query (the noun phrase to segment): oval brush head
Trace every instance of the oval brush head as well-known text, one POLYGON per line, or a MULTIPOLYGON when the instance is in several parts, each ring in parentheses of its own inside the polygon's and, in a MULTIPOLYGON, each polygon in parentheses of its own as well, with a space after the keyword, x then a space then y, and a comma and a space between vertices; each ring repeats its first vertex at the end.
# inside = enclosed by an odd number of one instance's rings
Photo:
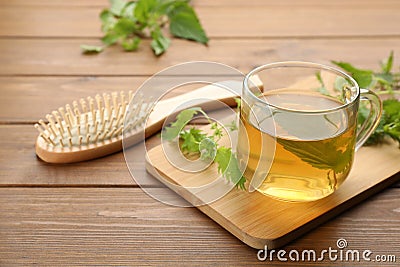
POLYGON ((96 158, 113 153, 122 149, 122 135, 123 131, 131 130, 143 123, 146 116, 150 111, 151 103, 146 102, 142 99, 131 108, 134 119, 129 125, 123 125, 128 104, 133 96, 131 90, 127 98, 123 92, 108 94, 98 95, 94 98, 81 99, 72 103, 72 106, 68 104, 45 116, 48 122, 39 120, 35 127, 40 133, 36 142, 36 153, 42 160, 52 163, 66 163, 77 162, 96 158))

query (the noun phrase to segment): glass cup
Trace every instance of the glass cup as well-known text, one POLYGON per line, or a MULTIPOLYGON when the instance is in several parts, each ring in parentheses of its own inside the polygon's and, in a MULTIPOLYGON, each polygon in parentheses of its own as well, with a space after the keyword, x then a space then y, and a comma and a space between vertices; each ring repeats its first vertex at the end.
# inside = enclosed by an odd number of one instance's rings
POLYGON ((356 81, 344 72, 328 66, 314 63, 290 61, 264 65, 253 70, 244 78, 237 150, 239 164, 250 184, 249 191, 256 190, 264 194, 281 200, 292 201, 311 201, 320 199, 333 193, 346 180, 352 165, 355 151, 360 148, 379 123, 382 107, 379 97, 370 90, 360 89, 356 81), (369 117, 357 128, 357 115, 360 103, 369 109, 369 117), (256 78, 262 79, 263 87, 258 87, 250 82, 256 78))

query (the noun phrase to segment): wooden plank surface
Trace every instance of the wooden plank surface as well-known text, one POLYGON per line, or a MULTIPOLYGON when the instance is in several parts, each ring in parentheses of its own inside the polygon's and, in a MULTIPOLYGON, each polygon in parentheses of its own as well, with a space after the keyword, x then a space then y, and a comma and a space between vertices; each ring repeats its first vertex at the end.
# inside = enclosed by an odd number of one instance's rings
MULTIPOLYGON (((149 77, 145 76, 137 76, 133 77, 123 76, 115 76, 105 77, 91 76, 87 77, 79 76, 48 76, 44 77, 30 76, 26 77, 0 76, 1 91, 3 96, 0 100, 0 122, 4 124, 21 123, 33 123, 40 119, 44 119, 46 114, 61 107, 83 98, 90 96, 94 98, 98 94, 117 92, 124 91, 127 96, 129 90, 134 92, 142 86, 149 77)), ((158 83, 168 89, 168 93, 162 96, 159 100, 177 96, 184 93, 188 93, 195 89, 208 85, 210 77, 206 77, 199 75, 192 76, 172 75, 159 77, 158 83), (187 84, 188 81, 193 83, 187 84)), ((220 81, 225 81, 234 79, 238 81, 245 77, 239 73, 233 75, 215 75, 212 79, 220 81)))
MULTIPOLYGON (((0 188, 0 266, 52 265, 56 263, 70 266, 75 265, 136 265, 181 266, 190 264, 235 266, 264 265, 270 263, 257 261, 257 251, 246 246, 194 208, 177 208, 164 205, 146 196, 140 189, 120 188, 29 188, 0 188)), ((400 189, 388 189, 384 193, 352 209, 327 223, 284 248, 288 252, 292 249, 314 249, 320 252, 329 247, 336 248, 336 239, 343 238, 347 239, 349 249, 372 250, 374 255, 400 252, 400 219, 399 215, 400 189)), ((374 262, 351 262, 351 265, 376 266, 374 262)), ((272 263, 286 266, 287 262, 279 262, 276 257, 272 263)), ((297 262, 296 266, 303 265, 308 266, 311 262, 297 262)), ((327 261, 324 266, 335 264, 327 261)))
POLYGON ((0 91, 2 95, 0 99, 0 122, 21 122, 25 123, 30 122, 34 122, 42 118, 48 113, 75 100, 89 96, 93 97, 97 94, 108 93, 115 91, 123 91, 127 92, 131 90, 135 91, 148 77, 83 77, 79 76, 71 77, 55 77, 49 76, 47 77, 0 77, 0 91))
MULTIPOLYGON (((373 36, 400 35, 400 17, 398 13, 400 2, 391 4, 369 6, 368 3, 356 6, 344 4, 329 6, 329 12, 325 12, 327 7, 317 5, 299 6, 293 6, 290 10, 290 15, 288 15, 288 7, 283 5, 260 6, 250 5, 246 7, 226 5, 222 6, 197 6, 196 11, 209 37, 256 37, 309 36, 373 36), (380 21, 375 27, 369 21, 380 21), (384 29, 380 27, 381 23, 385 25, 384 29), (374 12, 369 12, 373 6, 374 12), (352 23, 347 21, 352 17, 352 23), (279 23, 279 27, 276 26, 274 22, 279 23)), ((17 6, 4 5, 0 10, 0 25, 1 31, 0 36, 59 37, 100 37, 99 7, 83 7, 79 8, 67 6, 60 8, 45 5, 39 6, 27 6, 22 9, 17 6)))
MULTIPOLYGON (((396 0, 383 0, 379 1, 373 0, 353 0, 350 2, 346 0, 327 1, 311 0, 300 0, 302 1, 284 0, 279 1, 271 0, 249 0, 245 1, 237 0, 221 0, 217 1, 213 0, 191 0, 191 2, 195 7, 202 6, 241 6, 245 7, 250 6, 272 6, 276 5, 281 6, 336 6, 345 4, 349 6, 358 7, 363 4, 371 7, 378 6, 396 5, 399 2, 396 0)), ((68 1, 58 0, 36 0, 27 2, 23 0, 15 0, 11 1, 5 0, 0 0, 0 5, 7 6, 48 6, 69 6, 92 7, 105 7, 109 5, 109 0, 72 0, 68 1)))
POLYGON ((29 39, 7 38, 0 40, 0 62, 6 62, 0 70, 0 75, 103 75, 107 76, 124 75, 151 75, 168 67, 182 62, 201 60, 220 62, 236 68, 243 72, 247 72, 257 66, 270 62, 286 60, 303 60, 329 64, 331 60, 340 60, 349 61, 356 65, 367 68, 378 68, 380 60, 387 57, 391 49, 396 55, 400 55, 400 38, 391 38, 319 39, 268 39, 244 40, 235 39, 229 40, 211 40, 209 47, 181 40, 175 40, 166 54, 158 58, 153 56, 147 41, 143 42, 142 46, 137 53, 123 53, 120 47, 111 47, 101 54, 88 56, 81 54, 79 45, 83 43, 92 43, 96 45, 96 41, 88 39, 29 39))
MULTIPOLYGON (((329 1, 311 0, 300 0, 302 1, 284 0, 277 1, 275 0, 249 0, 245 1, 239 0, 221 0, 217 1, 213 0, 192 0, 191 2, 195 7, 202 6, 239 6, 243 7, 254 6, 293 6, 302 6, 306 7, 311 6, 320 6, 324 7, 329 6, 336 6, 345 5, 357 8, 362 5, 370 7, 395 5, 399 4, 397 0, 383 0, 379 1, 373 0, 354 0, 350 1, 344 0, 329 1)), ((0 5, 5 6, 55 6, 59 7, 68 6, 91 7, 97 7, 101 8, 109 6, 109 0, 72 0, 68 1, 60 0, 36 0, 27 2, 23 0, 15 0, 11 1, 5 0, 0 0, 0 5)))
MULTIPOLYGON (((119 186, 135 186, 136 182, 131 176, 127 167, 124 156, 122 152, 116 153, 110 156, 86 162, 67 164, 49 164, 42 161, 36 157, 34 144, 38 134, 36 129, 31 125, 0 125, 0 159, 0 186, 14 186, 18 185, 39 186, 82 186, 105 185, 110 186, 114 185, 119 186)), ((135 148, 136 154, 130 159, 134 161, 133 165, 142 179, 147 178, 144 185, 151 186, 160 186, 160 183, 148 174, 145 170, 145 163, 144 156, 139 147, 135 148)), ((148 140, 147 145, 150 148, 160 143, 159 137, 155 136, 148 140)))

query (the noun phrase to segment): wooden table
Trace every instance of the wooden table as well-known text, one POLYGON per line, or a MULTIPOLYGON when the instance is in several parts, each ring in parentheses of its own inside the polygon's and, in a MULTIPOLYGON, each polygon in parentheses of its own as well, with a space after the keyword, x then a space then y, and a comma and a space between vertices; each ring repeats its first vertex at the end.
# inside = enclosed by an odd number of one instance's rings
MULTIPOLYGON (((353 62, 356 66, 378 69, 378 62, 394 50, 398 67, 400 55, 400 2, 396 0, 354 0, 321 1, 313 0, 281 1, 197 0, 193 3, 210 38, 209 47, 174 38, 172 45, 166 54, 158 58, 153 55, 145 40, 137 53, 124 53, 120 47, 111 47, 100 55, 86 56, 81 54, 79 45, 84 43, 99 44, 100 31, 99 12, 109 4, 104 0, 56 0, 12 1, 0 0, 0 208, 0 266, 58 265, 173 265, 244 265, 267 264, 257 260, 257 251, 242 243, 195 208, 179 208, 167 206, 148 197, 133 181, 128 172, 122 153, 89 162, 59 166, 46 164, 36 158, 34 151, 34 141, 37 134, 32 124, 48 112, 77 98, 115 90, 135 89, 149 76, 171 65, 191 60, 209 60, 228 64, 244 72, 264 63, 283 60, 306 60, 328 64, 331 59, 353 62)), ((394 254, 400 263, 400 184, 398 183, 312 231, 283 248, 285 251, 311 249, 318 251, 336 246, 337 239, 345 238, 350 249, 370 249, 375 254, 394 254)), ((138 158, 138 166, 145 174, 143 158, 138 158)), ((326 259, 321 265, 334 264, 326 259)), ((157 143, 156 136, 148 142, 157 143)), ((340 262, 341 265, 357 263, 340 262)), ((284 263, 274 259, 275 264, 284 263)), ((310 263, 300 261, 297 265, 310 263)))

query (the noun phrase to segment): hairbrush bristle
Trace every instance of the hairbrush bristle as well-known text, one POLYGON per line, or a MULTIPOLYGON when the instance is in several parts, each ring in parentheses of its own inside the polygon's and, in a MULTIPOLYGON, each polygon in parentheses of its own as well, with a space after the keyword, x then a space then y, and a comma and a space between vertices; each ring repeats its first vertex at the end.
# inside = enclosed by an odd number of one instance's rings
POLYGON ((124 126, 125 118, 125 114, 128 104, 134 96, 133 92, 129 91, 127 100, 124 92, 114 92, 110 94, 96 95, 94 99, 91 97, 77 101, 73 101, 72 105, 68 104, 45 116, 47 122, 39 120, 35 127, 39 132, 42 139, 50 146, 62 148, 67 148, 80 147, 83 145, 89 145, 113 139, 121 139, 123 131, 127 131, 132 130, 141 125, 150 111, 152 105, 140 96, 138 103, 133 106, 130 110, 129 119, 129 124, 124 126))

